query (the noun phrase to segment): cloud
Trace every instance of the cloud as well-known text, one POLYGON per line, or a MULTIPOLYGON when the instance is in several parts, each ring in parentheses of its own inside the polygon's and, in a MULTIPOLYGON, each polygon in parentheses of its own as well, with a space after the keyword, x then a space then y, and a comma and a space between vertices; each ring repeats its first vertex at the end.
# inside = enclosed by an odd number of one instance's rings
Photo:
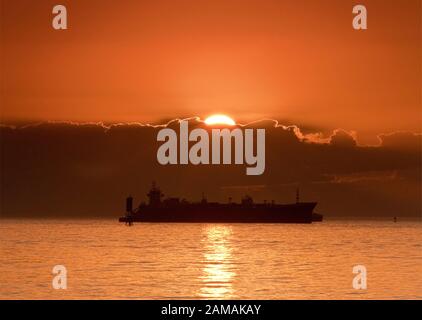
MULTIPOLYGON (((246 176, 244 166, 160 166, 155 158, 159 144, 156 140, 158 130, 164 127, 178 128, 180 119, 159 125, 136 123, 121 123, 117 124, 56 122, 42 123, 18 127, 0 126, 1 152, 1 214, 8 216, 28 215, 69 216, 118 216, 122 211, 122 204, 128 194, 133 194, 138 202, 143 201, 152 180, 157 181, 167 195, 196 200, 205 192, 210 200, 226 201, 228 196, 238 201, 244 193, 250 193, 258 201, 273 199, 278 202, 293 202, 296 187, 300 187, 302 199, 319 201, 318 210, 330 215, 397 215, 401 214, 417 216, 421 211, 421 134, 405 133, 381 134, 379 146, 362 146, 357 142, 356 133, 338 129, 325 136, 318 132, 304 132, 297 126, 284 126, 274 120, 266 119, 245 124, 238 124, 240 128, 266 128, 266 170, 263 176, 246 176)), ((199 118, 189 118, 190 127, 202 127, 209 129, 199 118)))
POLYGON ((238 186, 234 185, 232 186, 222 186, 221 189, 230 191, 231 190, 243 191, 245 192, 252 191, 263 190, 268 186, 264 185, 246 185, 238 186))
POLYGON ((422 140, 422 134, 418 133, 404 132, 393 132, 395 133, 383 134, 379 135, 378 137, 380 141, 380 146, 385 147, 383 148, 388 148, 411 151, 416 149, 416 150, 421 148, 422 140))
POLYGON ((398 176, 397 171, 373 171, 371 172, 362 172, 349 174, 337 175, 328 175, 328 179, 323 181, 316 181, 315 183, 347 184, 374 182, 386 182, 393 181, 399 179, 404 179, 398 176))

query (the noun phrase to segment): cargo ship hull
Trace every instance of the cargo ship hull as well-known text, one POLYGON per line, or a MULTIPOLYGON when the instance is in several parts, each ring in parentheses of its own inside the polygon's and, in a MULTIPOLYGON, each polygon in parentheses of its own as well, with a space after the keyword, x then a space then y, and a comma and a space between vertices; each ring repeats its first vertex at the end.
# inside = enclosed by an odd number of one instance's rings
POLYGON ((167 207, 152 207, 148 206, 140 207, 137 212, 132 213, 120 218, 119 221, 127 223, 136 222, 178 223, 305 223, 312 223, 314 215, 313 211, 317 203, 309 202, 311 203, 302 203, 279 205, 265 205, 249 207, 233 204, 210 206, 200 204, 196 205, 191 204, 187 206, 167 207))

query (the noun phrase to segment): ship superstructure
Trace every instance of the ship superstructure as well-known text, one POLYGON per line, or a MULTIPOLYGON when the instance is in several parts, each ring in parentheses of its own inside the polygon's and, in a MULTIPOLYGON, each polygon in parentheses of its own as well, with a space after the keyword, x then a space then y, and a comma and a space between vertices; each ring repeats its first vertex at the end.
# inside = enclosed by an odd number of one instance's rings
POLYGON ((190 202, 184 199, 176 198, 165 198, 160 188, 153 183, 152 187, 147 195, 148 199, 148 203, 142 203, 135 209, 133 209, 133 197, 128 197, 126 201, 126 214, 118 220, 121 222, 125 222, 130 224, 134 222, 155 222, 178 223, 311 223, 314 221, 322 221, 322 216, 313 212, 317 204, 316 202, 301 202, 299 198, 299 190, 297 190, 296 197, 296 202, 291 204, 276 204, 274 201, 261 203, 255 203, 251 196, 247 195, 243 197, 240 203, 236 203, 229 199, 228 203, 208 202, 204 195, 201 201, 197 202, 190 202))

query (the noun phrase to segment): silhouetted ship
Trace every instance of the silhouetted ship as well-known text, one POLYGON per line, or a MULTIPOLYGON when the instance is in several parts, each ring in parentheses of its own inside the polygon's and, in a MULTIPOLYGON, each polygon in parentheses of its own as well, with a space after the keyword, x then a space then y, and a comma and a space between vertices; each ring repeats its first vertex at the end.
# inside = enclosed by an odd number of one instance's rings
POLYGON ((299 191, 297 191, 295 204, 275 204, 273 200, 271 203, 254 203, 250 196, 245 196, 242 200, 240 204, 234 203, 229 198, 229 202, 225 204, 214 202, 209 202, 203 197, 201 202, 193 203, 177 198, 169 198, 162 200, 164 195, 158 187, 154 184, 147 195, 149 200, 148 204, 143 203, 133 211, 133 197, 128 197, 126 201, 126 214, 118 220, 130 225, 134 222, 155 222, 178 223, 311 223, 317 221, 322 221, 323 216, 313 212, 317 204, 316 202, 299 202, 299 191))

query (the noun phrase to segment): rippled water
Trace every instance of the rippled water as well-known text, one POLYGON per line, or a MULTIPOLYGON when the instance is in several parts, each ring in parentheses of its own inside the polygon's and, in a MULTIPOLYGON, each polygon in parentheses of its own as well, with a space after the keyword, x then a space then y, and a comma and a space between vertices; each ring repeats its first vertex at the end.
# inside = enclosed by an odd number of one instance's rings
POLYGON ((7 299, 19 298, 52 299, 74 298, 117 299, 125 298, 146 299, 305 299, 363 299, 422 298, 422 226, 421 222, 359 221, 328 221, 321 224, 303 225, 270 225, 252 224, 248 225, 180 224, 137 224, 132 227, 127 227, 112 220, 0 220, 0 298, 7 299), (68 290, 56 290, 52 288, 52 268, 56 265, 63 265, 67 268, 68 290), (364 265, 367 269, 367 290, 355 290, 352 286, 353 275, 352 268, 356 265, 364 265))

